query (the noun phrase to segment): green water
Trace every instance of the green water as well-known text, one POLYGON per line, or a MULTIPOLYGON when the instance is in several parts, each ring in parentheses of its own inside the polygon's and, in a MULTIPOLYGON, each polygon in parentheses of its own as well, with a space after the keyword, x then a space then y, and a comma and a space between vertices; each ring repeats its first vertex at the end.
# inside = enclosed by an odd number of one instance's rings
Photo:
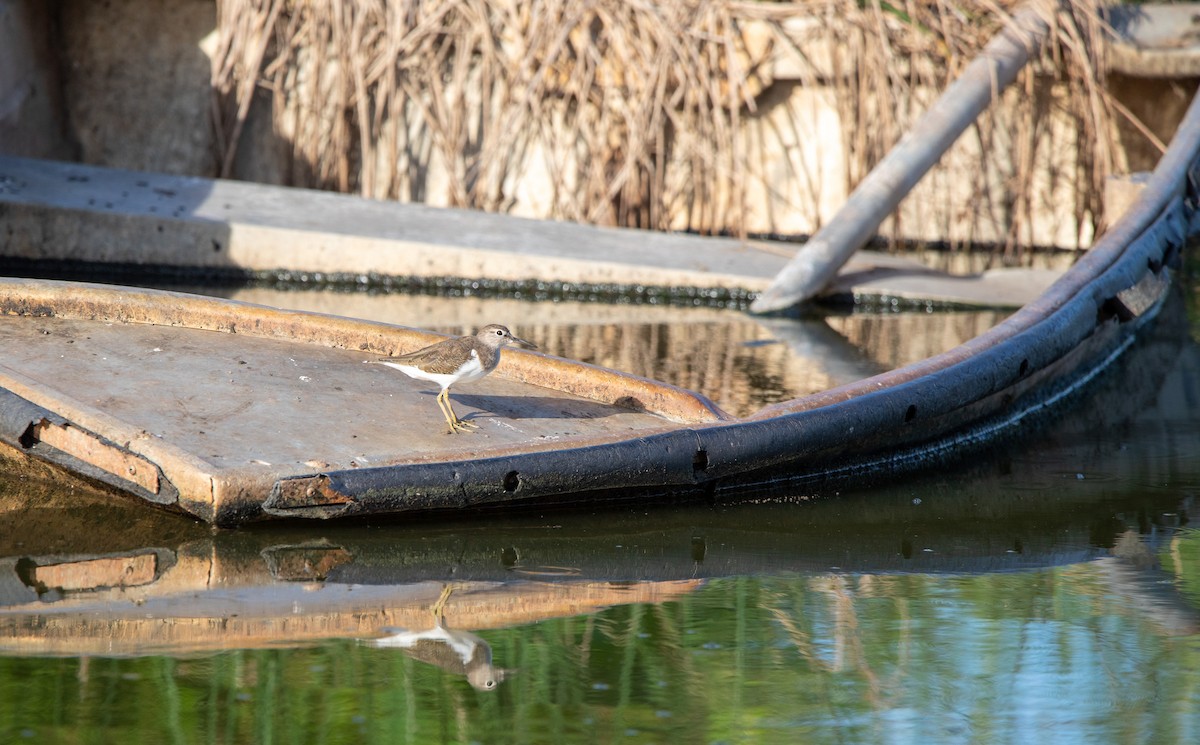
POLYGON ((446 523, 283 526, 223 533, 71 488, 0 477, 4 529, 0 534, 0 743, 1200 743, 1200 477, 1200 318, 1191 292, 1064 418, 970 466, 816 500, 780 489, 741 503, 582 513, 522 514, 446 523), (461 652, 440 656, 374 643, 399 622, 433 631, 440 597, 445 632, 485 662, 472 668, 461 652), (90 568, 93 585, 50 577, 75 561, 90 568))
MULTIPOLYGON (((459 742, 1195 742, 1200 728, 1200 636, 1176 633, 1112 585, 1095 565, 1087 563, 1041 570, 983 575, 825 575, 721 578, 676 602, 615 607, 589 616, 553 620, 485 633, 496 658, 516 670, 493 693, 475 691, 464 680, 395 652, 339 640, 311 648, 232 651, 198 657, 86 658, 11 658, 0 661, 0 733, 4 742, 360 743, 459 742)), ((1190 532, 1178 549, 1193 578, 1200 567, 1200 535, 1190 532)), ((1191 588, 1192 617, 1200 599, 1191 588)))

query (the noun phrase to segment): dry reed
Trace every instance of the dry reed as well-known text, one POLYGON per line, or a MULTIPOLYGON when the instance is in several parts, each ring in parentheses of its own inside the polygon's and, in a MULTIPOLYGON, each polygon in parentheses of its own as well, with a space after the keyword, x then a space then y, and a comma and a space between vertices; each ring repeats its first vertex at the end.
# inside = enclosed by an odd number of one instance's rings
MULTIPOLYGON (((811 0, 807 2, 743 2, 716 0, 218 0, 219 48, 214 64, 214 110, 223 175, 230 175, 256 90, 270 92, 274 130, 291 148, 290 184, 356 192, 368 197, 422 201, 436 189, 452 205, 504 212, 519 198, 521 169, 535 163, 549 172, 553 193, 544 197, 544 216, 613 225, 743 234, 746 198, 745 142, 737 134, 743 118, 755 115, 756 97, 769 80, 771 52, 789 46, 803 60, 810 50, 786 31, 788 20, 804 17, 821 20, 820 36, 834 48, 832 74, 814 62, 805 82, 833 89, 849 159, 845 180, 851 186, 863 177, 920 113, 999 28, 1016 0, 811 0)), ((1046 79, 1070 90, 1064 102, 1082 142, 1074 178, 1079 223, 1100 220, 1100 187, 1120 156, 1112 147, 1114 118, 1122 113, 1105 92, 1100 62, 1107 31, 1092 0, 1064 0, 1054 16, 1054 40, 1018 80, 1002 125, 986 115, 974 127, 985 162, 1000 128, 1013 144, 1010 164, 983 163, 1004 176, 1002 195, 980 185, 979 200, 1003 204, 1010 252, 1028 241, 1033 210, 1030 185, 1052 105, 1043 93, 1046 79)))

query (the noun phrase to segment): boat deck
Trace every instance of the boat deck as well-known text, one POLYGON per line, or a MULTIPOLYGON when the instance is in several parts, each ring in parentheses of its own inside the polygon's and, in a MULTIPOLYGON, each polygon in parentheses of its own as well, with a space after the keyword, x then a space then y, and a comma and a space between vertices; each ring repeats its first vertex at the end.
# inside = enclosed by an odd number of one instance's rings
POLYGON ((729 418, 703 396, 662 383, 524 350, 505 350, 497 371, 483 380, 452 389, 451 398, 458 416, 479 425, 474 432, 451 435, 435 400, 439 387, 367 361, 416 349, 443 337, 399 326, 271 308, 178 293, 55 282, 0 280, 0 343, 8 350, 0 366, 5 441, 19 450, 58 462, 148 499, 212 519, 230 502, 252 512, 288 477, 427 463, 454 463, 626 441, 678 429, 681 424, 722 421, 729 418))
POLYGON ((216 469, 258 466, 289 471, 381 465, 421 458, 436 458, 517 447, 552 447, 565 438, 622 436, 661 429, 670 422, 661 416, 496 376, 451 390, 457 415, 479 425, 478 431, 452 436, 434 400, 438 387, 381 366, 362 364, 378 355, 273 339, 260 339, 205 330, 67 319, 0 317, 0 342, 8 351, 3 366, 4 373, 42 382, 43 400, 83 398, 77 404, 102 411, 153 438, 166 438, 216 469))

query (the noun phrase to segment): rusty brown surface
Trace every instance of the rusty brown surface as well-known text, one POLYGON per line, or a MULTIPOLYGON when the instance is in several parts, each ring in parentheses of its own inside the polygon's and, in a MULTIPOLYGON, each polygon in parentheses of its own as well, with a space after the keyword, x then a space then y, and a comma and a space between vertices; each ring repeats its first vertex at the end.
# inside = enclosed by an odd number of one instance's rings
POLYGON ((1141 280, 1131 287, 1116 294, 1115 299, 1120 307, 1115 311, 1124 321, 1141 316, 1153 308, 1166 291, 1168 283, 1165 276, 1151 272, 1144 275, 1141 280))
POLYGON ((139 485, 153 493, 159 493, 159 481, 157 468, 144 459, 115 447, 90 434, 68 425, 60 425, 43 421, 32 430, 36 439, 88 463, 139 485))
POLYGON ((279 580, 294 582, 324 581, 333 569, 354 562, 354 557, 351 552, 339 546, 329 545, 302 545, 275 546, 263 551, 262 555, 267 564, 272 576, 279 580))
POLYGON ((129 556, 97 558, 37 566, 31 571, 31 579, 39 585, 64 591, 91 590, 110 587, 130 587, 148 584, 155 580, 157 571, 157 555, 152 552, 129 556))
POLYGON ((280 486, 277 502, 281 508, 314 506, 319 505, 326 506, 339 505, 349 503, 352 499, 329 488, 328 478, 321 476, 310 479, 300 479, 282 482, 280 486))

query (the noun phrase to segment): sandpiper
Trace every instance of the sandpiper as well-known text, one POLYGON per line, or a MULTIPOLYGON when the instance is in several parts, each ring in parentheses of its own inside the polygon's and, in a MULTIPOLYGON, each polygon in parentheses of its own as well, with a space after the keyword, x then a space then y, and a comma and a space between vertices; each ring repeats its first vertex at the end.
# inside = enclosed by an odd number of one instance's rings
POLYGON ((493 663, 492 649, 486 640, 468 631, 447 628, 444 609, 453 589, 453 585, 446 585, 432 609, 435 625, 429 629, 416 630, 403 628, 382 628, 386 636, 368 641, 372 646, 401 648, 413 659, 437 666, 450 673, 464 675, 473 687, 482 691, 493 691, 512 671, 496 667, 493 663))
POLYGON ((499 362, 501 348, 507 344, 536 349, 535 344, 515 336, 503 325, 491 324, 480 329, 476 334, 449 339, 397 357, 381 358, 375 362, 397 369, 413 378, 434 382, 442 387, 436 401, 453 433, 464 432, 479 425, 458 419, 451 407, 448 394, 451 385, 478 380, 493 371, 499 362))

